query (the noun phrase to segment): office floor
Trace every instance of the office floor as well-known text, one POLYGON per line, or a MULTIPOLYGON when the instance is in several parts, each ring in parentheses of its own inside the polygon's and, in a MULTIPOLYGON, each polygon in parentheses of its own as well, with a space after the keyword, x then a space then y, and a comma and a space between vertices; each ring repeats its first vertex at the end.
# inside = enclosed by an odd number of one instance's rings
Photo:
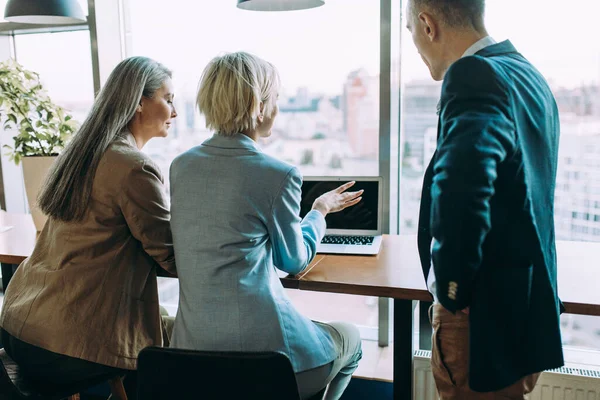
POLYGON ((353 375, 360 378, 392 382, 393 380, 393 343, 387 347, 381 348, 376 341, 366 340, 362 340, 363 357, 360 362, 358 368, 353 375))

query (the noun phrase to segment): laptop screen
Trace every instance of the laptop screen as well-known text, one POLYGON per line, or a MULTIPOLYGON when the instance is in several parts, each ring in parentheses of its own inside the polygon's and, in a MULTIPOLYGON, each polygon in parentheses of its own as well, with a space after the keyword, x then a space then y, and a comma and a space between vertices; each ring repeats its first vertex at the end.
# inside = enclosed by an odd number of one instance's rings
MULTIPOLYGON (((376 180, 363 181, 355 179, 356 184, 347 191, 357 191, 363 189, 362 199, 358 204, 336 213, 331 213, 326 216, 327 230, 369 230, 378 231, 379 195, 379 182, 376 180)), ((312 205, 316 198, 326 192, 335 189, 347 181, 333 180, 304 180, 302 187, 302 195, 300 215, 302 219, 312 208, 312 205)))

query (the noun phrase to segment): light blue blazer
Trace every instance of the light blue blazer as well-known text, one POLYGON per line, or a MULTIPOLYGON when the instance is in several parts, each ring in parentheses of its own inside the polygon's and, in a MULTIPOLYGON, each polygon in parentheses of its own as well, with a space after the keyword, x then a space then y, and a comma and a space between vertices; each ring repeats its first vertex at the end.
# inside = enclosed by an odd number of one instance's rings
POLYGON ((230 138, 216 135, 176 158, 170 167, 171 199, 171 222, 180 288, 180 297, 171 346, 179 348, 215 351, 280 351, 288 355, 296 372, 308 370, 329 363, 337 357, 337 350, 331 336, 321 327, 299 313, 291 303, 282 286, 275 268, 295 275, 304 270, 316 254, 316 249, 326 230, 325 218, 318 211, 310 211, 302 221, 299 217, 302 177, 296 168, 263 153, 254 141, 245 135, 240 134, 230 138))

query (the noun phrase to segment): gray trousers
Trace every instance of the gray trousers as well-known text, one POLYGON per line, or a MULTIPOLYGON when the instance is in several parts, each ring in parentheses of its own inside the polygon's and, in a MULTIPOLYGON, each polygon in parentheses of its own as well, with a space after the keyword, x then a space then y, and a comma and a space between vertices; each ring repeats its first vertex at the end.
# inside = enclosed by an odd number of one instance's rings
POLYGON ((324 328, 328 330, 330 334, 337 346, 338 352, 337 358, 328 364, 309 370, 296 373, 296 377, 301 399, 306 399, 314 395, 327 386, 327 390, 324 399, 327 400, 336 400, 340 398, 351 380, 352 374, 358 366, 358 362, 362 357, 361 340, 359 331, 355 326, 347 323, 339 322, 334 322, 326 324, 315 322, 324 328))

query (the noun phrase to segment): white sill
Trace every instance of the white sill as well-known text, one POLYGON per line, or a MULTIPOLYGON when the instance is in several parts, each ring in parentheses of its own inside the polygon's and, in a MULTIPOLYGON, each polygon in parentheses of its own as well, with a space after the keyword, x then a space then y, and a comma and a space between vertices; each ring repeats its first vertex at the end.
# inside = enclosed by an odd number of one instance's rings
POLYGON ((565 361, 565 366, 573 368, 589 369, 591 370, 600 371, 600 351, 590 349, 580 348, 564 345, 563 349, 565 361))

